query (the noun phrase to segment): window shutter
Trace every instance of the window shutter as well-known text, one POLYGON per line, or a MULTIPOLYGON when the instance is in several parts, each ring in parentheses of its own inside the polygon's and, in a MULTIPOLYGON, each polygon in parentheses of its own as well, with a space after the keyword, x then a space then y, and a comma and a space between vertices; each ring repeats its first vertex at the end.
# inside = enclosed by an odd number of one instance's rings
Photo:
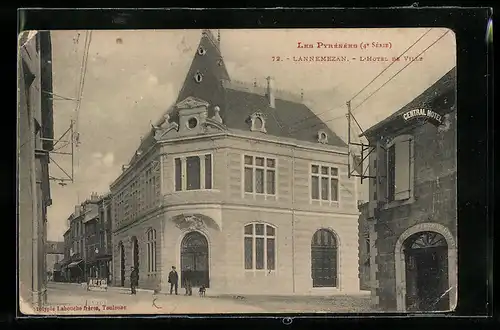
POLYGON ((402 200, 410 198, 410 180, 411 152, 410 154, 411 140, 406 138, 405 140, 395 143, 395 200, 402 200))

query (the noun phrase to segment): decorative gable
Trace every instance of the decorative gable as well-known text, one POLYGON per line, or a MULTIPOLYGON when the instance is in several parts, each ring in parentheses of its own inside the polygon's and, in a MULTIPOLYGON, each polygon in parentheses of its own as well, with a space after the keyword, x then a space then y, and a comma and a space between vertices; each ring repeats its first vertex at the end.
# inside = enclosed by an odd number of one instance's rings
POLYGON ((178 109, 179 117, 179 133, 183 135, 193 135, 203 133, 205 130, 205 126, 208 115, 208 111, 209 103, 201 99, 191 96, 190 96, 185 99, 177 104, 176 107, 178 109))

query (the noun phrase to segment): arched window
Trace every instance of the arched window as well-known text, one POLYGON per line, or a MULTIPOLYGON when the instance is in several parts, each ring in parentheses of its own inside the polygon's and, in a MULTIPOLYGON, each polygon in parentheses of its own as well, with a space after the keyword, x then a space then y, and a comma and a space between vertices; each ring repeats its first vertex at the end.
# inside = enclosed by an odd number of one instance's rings
POLYGON ((154 229, 149 229, 147 233, 147 257, 148 273, 154 273, 157 271, 156 252, 156 230, 154 229))
POLYGON ((245 270, 263 270, 274 271, 276 266, 276 228, 270 225, 261 223, 253 223, 244 226, 244 243, 245 265, 245 270))

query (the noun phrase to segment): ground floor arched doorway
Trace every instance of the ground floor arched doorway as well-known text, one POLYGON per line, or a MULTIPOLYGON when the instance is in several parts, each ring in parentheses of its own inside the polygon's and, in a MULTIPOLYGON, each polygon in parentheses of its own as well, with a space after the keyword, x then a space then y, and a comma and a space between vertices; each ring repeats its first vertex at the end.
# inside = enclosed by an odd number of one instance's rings
POLYGON ((120 277, 120 286, 124 286, 125 284, 125 255, 124 246, 122 242, 120 242, 119 245, 119 257, 120 263, 119 261, 120 277))
POLYGON ((336 237, 330 230, 324 229, 320 229, 314 233, 311 243, 311 272, 313 284, 313 287, 338 287, 338 243, 336 237))
POLYGON ((197 287, 203 285, 208 288, 209 286, 209 247, 207 238, 204 235, 197 231, 192 231, 185 235, 181 243, 180 253, 181 269, 181 287, 184 287, 183 279, 185 271, 189 268, 192 272, 192 286, 197 287))
POLYGON ((405 264, 406 294, 405 301, 406 309, 410 311, 440 311, 448 310, 450 305, 449 294, 448 262, 448 245, 444 236, 439 233, 431 231, 416 232, 403 242, 403 251, 405 264))

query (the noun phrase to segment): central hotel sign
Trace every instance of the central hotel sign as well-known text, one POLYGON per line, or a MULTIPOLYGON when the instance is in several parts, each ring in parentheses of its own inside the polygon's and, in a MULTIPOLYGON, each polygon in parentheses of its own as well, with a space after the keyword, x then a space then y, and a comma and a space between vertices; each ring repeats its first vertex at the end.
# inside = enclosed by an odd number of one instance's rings
POLYGON ((426 109, 422 108, 417 108, 419 109, 415 109, 407 111, 402 114, 403 119, 407 122, 414 119, 422 119, 430 121, 432 123, 436 126, 443 124, 443 117, 439 114, 431 110, 426 109))

